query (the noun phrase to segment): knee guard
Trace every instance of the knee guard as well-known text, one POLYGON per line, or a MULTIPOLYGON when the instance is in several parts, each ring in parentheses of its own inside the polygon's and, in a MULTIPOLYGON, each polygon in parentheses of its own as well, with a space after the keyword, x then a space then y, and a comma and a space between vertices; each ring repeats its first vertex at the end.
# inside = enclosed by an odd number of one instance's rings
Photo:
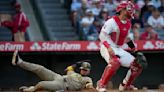
POLYGON ((115 57, 111 60, 110 61, 106 67, 101 78, 99 82, 100 85, 106 86, 106 85, 116 71, 120 66, 119 58, 117 57, 115 57))

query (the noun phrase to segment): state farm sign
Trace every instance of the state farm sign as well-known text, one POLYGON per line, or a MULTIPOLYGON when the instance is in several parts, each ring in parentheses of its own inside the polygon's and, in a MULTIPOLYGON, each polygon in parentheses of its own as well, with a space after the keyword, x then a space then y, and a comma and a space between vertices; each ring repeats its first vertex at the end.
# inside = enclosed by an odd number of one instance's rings
POLYGON ((143 44, 143 48, 146 49, 160 49, 158 50, 163 49, 164 49, 164 41, 145 41, 145 44, 143 44))
POLYGON ((155 44, 155 49, 164 49, 164 41, 156 41, 155 44))
POLYGON ((18 50, 24 50, 24 44, 13 44, 8 42, 6 43, 0 44, 0 51, 12 51, 17 49, 18 50))
MULTIPOLYGON (((99 51, 100 47, 100 42, 98 41, 49 41, 45 42, 0 42, 0 52, 6 52, 13 51, 17 49, 17 50, 26 52, 35 51, 66 51, 64 52, 71 51, 99 51)), ((164 51, 164 41, 162 40, 158 40, 160 41, 135 41, 135 44, 138 50, 143 51, 147 51, 151 50, 152 52, 152 50, 156 51, 156 50, 160 51, 158 50, 164 51)), ((126 50, 130 50, 128 46, 126 45, 128 44, 125 44, 121 47, 126 50)))
POLYGON ((75 43, 61 42, 42 42, 44 43, 35 42, 35 43, 31 45, 30 49, 33 50, 49 51, 66 51, 64 50, 68 51, 72 51, 70 50, 75 51, 73 50, 77 51, 75 50, 81 50, 81 44, 79 43, 75 43))

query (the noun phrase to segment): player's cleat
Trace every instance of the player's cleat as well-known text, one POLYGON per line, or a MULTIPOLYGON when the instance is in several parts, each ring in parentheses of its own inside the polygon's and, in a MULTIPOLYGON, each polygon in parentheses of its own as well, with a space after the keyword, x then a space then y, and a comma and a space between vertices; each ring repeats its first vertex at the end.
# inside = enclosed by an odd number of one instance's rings
POLYGON ((104 87, 98 87, 97 85, 96 90, 99 92, 107 92, 107 89, 104 87))
POLYGON ((35 87, 33 86, 28 87, 24 86, 23 86, 18 89, 22 92, 34 92, 35 91, 35 87))
POLYGON ((122 84, 119 85, 119 90, 120 92, 125 91, 137 90, 139 89, 132 85, 128 86, 126 86, 126 85, 122 83, 122 84))
POLYGON ((99 84, 99 81, 97 84, 96 90, 99 92, 107 92, 107 91, 106 87, 99 84))
POLYGON ((27 86, 23 86, 19 88, 19 90, 20 92, 24 92, 24 89, 29 88, 27 86))
POLYGON ((13 54, 12 61, 12 65, 15 65, 13 66, 17 65, 17 63, 22 61, 23 60, 19 57, 18 52, 18 50, 15 50, 13 54))

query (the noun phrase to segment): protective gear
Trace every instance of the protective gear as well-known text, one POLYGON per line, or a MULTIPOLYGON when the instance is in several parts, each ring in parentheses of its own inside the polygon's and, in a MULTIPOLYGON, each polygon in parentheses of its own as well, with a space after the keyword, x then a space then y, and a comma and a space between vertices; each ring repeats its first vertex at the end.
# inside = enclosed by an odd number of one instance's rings
POLYGON ((144 53, 138 52, 133 53, 132 54, 136 59, 135 60, 142 68, 146 68, 148 64, 147 63, 146 57, 142 54, 144 53))
POLYGON ((80 69, 89 70, 91 69, 91 67, 90 63, 86 62, 82 62, 80 69))
POLYGON ((113 75, 117 70, 120 66, 120 62, 118 60, 120 59, 118 57, 114 57, 108 64, 105 69, 103 74, 100 80, 101 81, 99 81, 97 86, 99 86, 97 88, 105 87, 106 86, 108 82, 111 78, 113 75))
POLYGON ((127 45, 132 49, 135 48, 134 42, 131 40, 128 42, 127 41, 127 45))
POLYGON ((124 9, 128 10, 127 11, 127 13, 130 17, 131 15, 131 18, 134 18, 134 15, 135 11, 133 3, 130 1, 125 1, 127 2, 122 2, 117 6, 116 11, 117 13, 124 9))
POLYGON ((133 62, 130 67, 130 69, 129 69, 127 74, 125 78, 126 79, 124 79, 122 84, 124 84, 123 87, 124 85, 124 90, 134 90, 130 87, 133 82, 141 73, 143 69, 142 68, 137 62, 133 61, 133 62))

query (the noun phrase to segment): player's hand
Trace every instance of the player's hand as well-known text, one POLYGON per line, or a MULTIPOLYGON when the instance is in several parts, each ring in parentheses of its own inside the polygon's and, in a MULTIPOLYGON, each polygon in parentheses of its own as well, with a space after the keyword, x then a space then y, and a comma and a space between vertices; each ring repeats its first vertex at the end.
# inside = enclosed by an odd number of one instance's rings
POLYGON ((92 83, 87 83, 86 86, 86 88, 94 88, 92 83))

